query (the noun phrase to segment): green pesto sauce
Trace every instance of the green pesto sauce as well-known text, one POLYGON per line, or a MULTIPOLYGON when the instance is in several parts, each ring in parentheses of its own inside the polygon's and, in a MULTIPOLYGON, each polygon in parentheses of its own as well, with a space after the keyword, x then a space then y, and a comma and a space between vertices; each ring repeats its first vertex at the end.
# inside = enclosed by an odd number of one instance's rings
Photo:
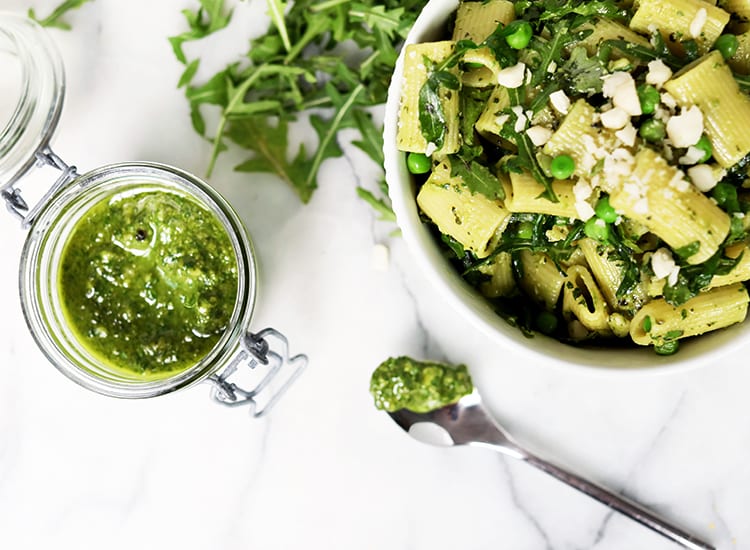
POLYGON ((463 365, 455 366, 431 362, 419 362, 407 357, 388 358, 371 374, 370 391, 375 401, 376 408, 391 411, 406 409, 421 413, 428 412, 456 402, 462 397, 473 392, 473 385, 467 367, 463 365))
POLYGON ((234 308, 238 284, 237 258, 229 235, 217 216, 189 197, 168 190, 127 190, 102 200, 89 209, 76 224, 64 247, 59 270, 59 291, 64 313, 74 333, 84 347, 105 366, 147 379, 159 379, 189 368, 210 352, 226 329, 234 308))

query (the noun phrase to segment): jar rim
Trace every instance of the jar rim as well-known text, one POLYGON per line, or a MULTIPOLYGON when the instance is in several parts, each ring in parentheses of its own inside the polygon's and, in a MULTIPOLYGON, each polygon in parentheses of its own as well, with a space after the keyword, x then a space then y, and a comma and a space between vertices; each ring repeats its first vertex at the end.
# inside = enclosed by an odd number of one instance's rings
POLYGON ((21 89, 18 101, 8 121, 0 121, 0 191, 8 188, 34 166, 37 152, 50 143, 62 112, 66 85, 62 57, 50 36, 39 24, 25 16, 0 11, 0 50, 17 58, 21 69, 21 89))
POLYGON ((44 206, 30 228, 24 245, 19 272, 19 289, 24 316, 31 333, 43 353, 64 375, 86 388, 108 396, 126 398, 141 398, 158 396, 198 383, 231 362, 240 349, 254 309, 257 291, 257 279, 255 253, 248 232, 236 212, 218 192, 198 177, 169 165, 147 162, 130 162, 104 166, 75 178, 44 206), (56 277, 51 256, 69 237, 72 216, 77 216, 76 221, 103 198, 110 196, 125 188, 135 188, 139 185, 172 188, 185 194, 212 212, 223 226, 231 240, 237 262, 238 288, 231 318, 223 334, 210 352, 192 366, 160 379, 150 380, 112 376, 103 376, 82 365, 66 351, 60 341, 60 333, 67 325, 62 316, 51 311, 52 306, 46 302, 48 293, 54 291, 56 277))

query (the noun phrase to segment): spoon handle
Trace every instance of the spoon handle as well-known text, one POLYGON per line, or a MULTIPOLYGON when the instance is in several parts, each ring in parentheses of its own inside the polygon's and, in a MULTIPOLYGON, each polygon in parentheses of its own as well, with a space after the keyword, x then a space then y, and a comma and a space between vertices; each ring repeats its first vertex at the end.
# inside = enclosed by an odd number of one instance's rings
POLYGON ((716 550, 715 547, 674 526, 638 504, 626 498, 619 496, 608 490, 531 454, 526 454, 522 459, 534 466, 628 517, 686 548, 693 550, 716 550))

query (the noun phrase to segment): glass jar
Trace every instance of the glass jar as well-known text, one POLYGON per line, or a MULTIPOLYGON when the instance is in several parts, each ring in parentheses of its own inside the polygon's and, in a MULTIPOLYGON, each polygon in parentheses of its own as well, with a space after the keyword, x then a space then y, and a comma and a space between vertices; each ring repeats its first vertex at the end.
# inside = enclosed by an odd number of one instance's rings
POLYGON ((17 97, 7 109, 8 121, 0 132, 0 193, 10 211, 28 231, 20 264, 20 296, 24 316, 35 341, 46 356, 63 374, 86 388, 108 396, 124 398, 141 398, 158 396, 205 381, 213 383, 212 397, 225 405, 249 404, 254 416, 264 415, 301 372, 308 362, 305 355, 290 357, 286 338, 271 327, 254 334, 248 331, 256 298, 256 261, 250 237, 235 211, 217 192, 199 178, 177 168, 155 163, 123 163, 106 166, 81 175, 52 151, 50 141, 61 113, 65 88, 64 71, 60 56, 46 32, 33 21, 16 15, 0 13, 0 56, 7 74, 15 75, 15 90, 4 90, 4 97, 17 97), (61 259, 77 225, 97 205, 115 196, 140 192, 168 196, 179 195, 198 205, 225 230, 236 260, 237 290, 229 320, 209 352, 185 368, 157 376, 144 376, 142 372, 120 368, 92 351, 66 316, 60 281, 61 259), (19 184, 28 180, 31 171, 50 166, 59 172, 55 181, 31 207, 23 197, 19 184), (252 380, 251 389, 243 389, 230 380, 245 365, 255 374, 243 377, 252 380))

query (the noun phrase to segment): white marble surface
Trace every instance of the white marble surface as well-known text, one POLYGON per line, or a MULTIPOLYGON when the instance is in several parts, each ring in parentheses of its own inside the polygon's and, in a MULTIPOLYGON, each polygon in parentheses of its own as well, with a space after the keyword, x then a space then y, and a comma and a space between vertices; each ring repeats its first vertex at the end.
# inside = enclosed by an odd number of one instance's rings
MULTIPOLYGON (((230 168, 240 157, 234 152, 224 156, 210 181, 235 205, 253 235, 261 268, 261 292, 253 329, 271 325, 287 333, 295 351, 309 354, 311 366, 268 419, 251 420, 243 410, 226 409, 210 402, 207 385, 148 401, 123 401, 100 396, 74 385, 48 364, 25 329, 17 294, 17 264, 24 233, 9 215, 0 216, 0 289, 0 370, 0 549, 14 549, 343 549, 669 550, 677 546, 523 464, 478 449, 434 449, 411 440, 371 404, 367 386, 372 368, 389 355, 404 354, 467 363, 493 411, 524 444, 647 505, 724 549, 750 549, 750 418, 748 346, 720 363, 682 373, 605 375, 590 370, 570 371, 530 363, 490 341, 445 307, 412 262, 406 248, 355 194, 355 184, 374 185, 377 168, 349 145, 346 157, 324 163, 320 187, 308 206, 299 204, 292 192, 271 177, 236 174, 230 168), (375 243, 387 244, 392 256, 387 270, 375 270, 370 257, 375 243)), ((57 135, 56 152, 83 170, 124 160, 155 160, 203 174, 211 148, 191 130, 186 103, 175 85, 181 70, 165 38, 183 30, 181 10, 195 1, 96 0, 71 16, 74 32, 53 31, 68 69, 67 101, 57 135)), ((234 23, 212 54, 219 60, 243 51, 247 29, 259 26, 262 0, 239 4, 234 23)), ((26 10, 28 0, 3 0, 2 9, 26 10)), ((55 0, 35 0, 39 13, 47 13, 55 0)))

